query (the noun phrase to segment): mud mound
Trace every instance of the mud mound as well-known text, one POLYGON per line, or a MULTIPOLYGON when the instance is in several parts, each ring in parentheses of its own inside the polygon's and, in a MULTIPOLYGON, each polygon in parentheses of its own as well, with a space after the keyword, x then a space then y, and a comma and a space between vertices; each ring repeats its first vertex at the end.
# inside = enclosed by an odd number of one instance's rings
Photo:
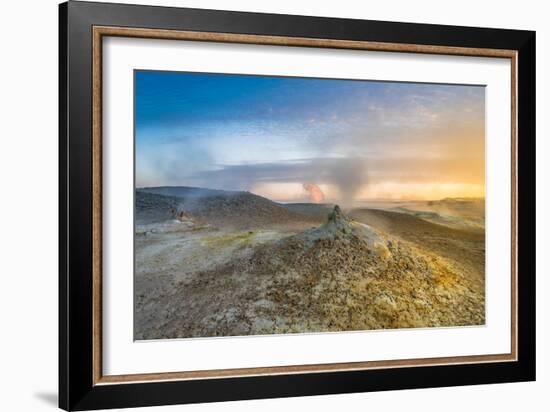
POLYGON ((301 244, 302 247, 306 249, 316 244, 327 245, 333 246, 341 244, 346 246, 350 244, 355 244, 361 246, 364 250, 362 252, 368 254, 375 253, 379 256, 386 258, 391 254, 385 244, 386 242, 376 231, 369 226, 365 224, 353 221, 344 214, 337 204, 329 215, 326 223, 317 228, 311 229, 284 240, 282 243, 288 242, 301 244))
POLYGON ((259 250, 249 263, 251 272, 266 275, 277 273, 266 292, 265 299, 275 303, 275 309, 269 313, 275 318, 288 320, 288 331, 311 330, 363 330, 374 329, 482 324, 484 320, 484 298, 483 289, 477 288, 457 272, 446 260, 421 251, 413 245, 388 236, 368 226, 354 221, 343 215, 336 206, 327 223, 318 228, 293 236, 259 250))

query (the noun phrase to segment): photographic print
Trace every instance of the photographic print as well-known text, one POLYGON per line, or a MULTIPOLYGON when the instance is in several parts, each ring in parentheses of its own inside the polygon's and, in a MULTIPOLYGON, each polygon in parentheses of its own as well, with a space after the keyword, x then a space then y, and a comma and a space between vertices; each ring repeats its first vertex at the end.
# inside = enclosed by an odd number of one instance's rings
POLYGON ((530 381, 536 380, 535 150, 536 33, 532 31, 183 8, 72 1, 59 5, 59 282, 59 406, 67 411, 167 405, 530 381))
POLYGON ((485 86, 463 85, 138 70, 134 71, 135 146, 134 338, 138 340, 356 331, 390 329, 485 325, 485 86))

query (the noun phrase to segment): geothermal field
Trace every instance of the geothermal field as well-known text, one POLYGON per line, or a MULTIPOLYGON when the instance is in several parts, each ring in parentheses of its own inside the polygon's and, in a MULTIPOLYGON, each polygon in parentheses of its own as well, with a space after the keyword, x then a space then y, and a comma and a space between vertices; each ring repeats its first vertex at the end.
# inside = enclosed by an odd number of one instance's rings
POLYGON ((366 202, 347 207, 326 203, 280 203, 245 191, 227 191, 188 187, 155 187, 136 189, 135 256, 135 340, 296 333, 477 325, 485 324, 485 272, 484 198, 448 198, 430 201, 388 201, 366 202))

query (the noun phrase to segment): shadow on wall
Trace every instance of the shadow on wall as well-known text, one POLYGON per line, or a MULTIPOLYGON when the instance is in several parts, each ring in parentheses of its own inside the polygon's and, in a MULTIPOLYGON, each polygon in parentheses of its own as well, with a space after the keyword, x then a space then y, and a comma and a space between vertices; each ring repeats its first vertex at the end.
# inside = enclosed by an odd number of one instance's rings
POLYGON ((45 404, 56 407, 58 406, 58 394, 55 392, 38 392, 33 395, 37 398, 45 403, 45 404))

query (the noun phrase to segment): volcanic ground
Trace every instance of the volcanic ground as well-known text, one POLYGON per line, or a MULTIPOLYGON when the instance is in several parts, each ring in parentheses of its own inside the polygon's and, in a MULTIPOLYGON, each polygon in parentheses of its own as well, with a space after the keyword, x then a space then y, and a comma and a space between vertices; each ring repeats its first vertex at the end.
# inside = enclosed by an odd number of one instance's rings
POLYGON ((281 204, 251 193, 184 187, 156 187, 136 190, 135 277, 135 340, 317 332, 478 325, 485 323, 484 264, 485 260, 484 203, 483 199, 448 199, 426 202, 379 202, 347 210, 331 204, 281 204))

